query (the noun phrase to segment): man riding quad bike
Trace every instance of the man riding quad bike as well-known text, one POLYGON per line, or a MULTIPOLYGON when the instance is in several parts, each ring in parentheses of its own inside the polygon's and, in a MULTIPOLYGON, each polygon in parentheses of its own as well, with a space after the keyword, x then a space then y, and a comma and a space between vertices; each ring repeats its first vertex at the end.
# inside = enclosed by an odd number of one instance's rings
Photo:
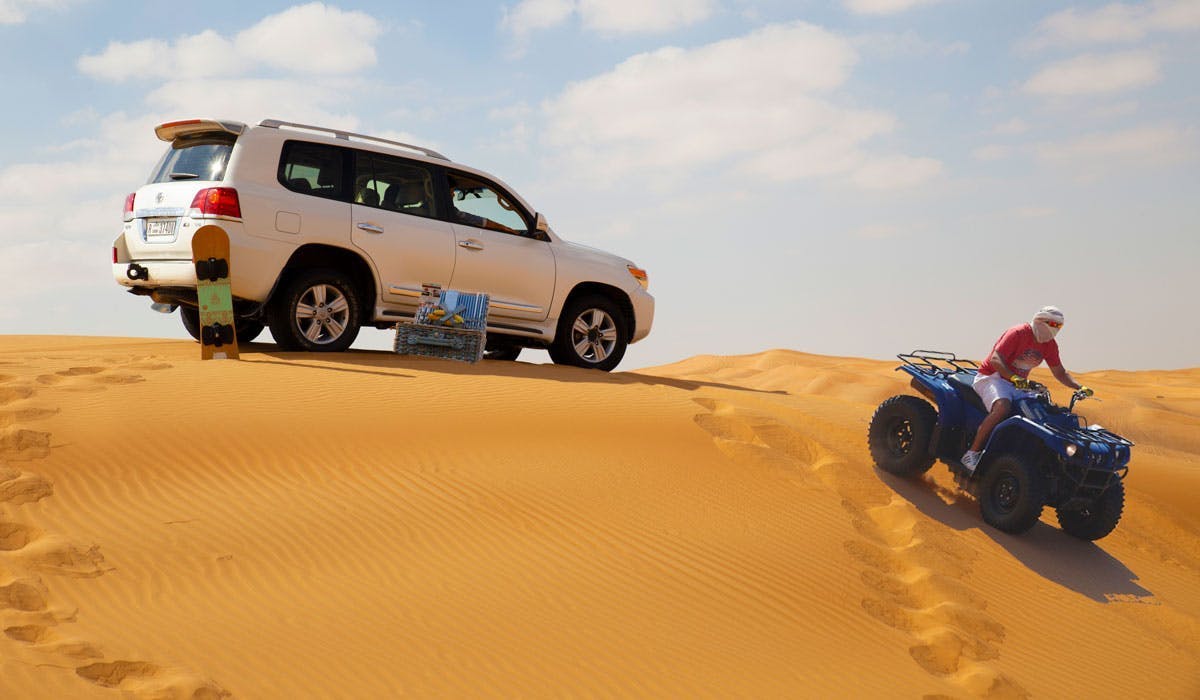
POLYGON ((1018 535, 1035 526, 1046 504, 1055 508, 1062 531, 1083 540, 1097 540, 1111 533, 1121 517, 1124 501, 1124 481, 1133 443, 1096 425, 1088 426, 1073 412, 1076 403, 1091 396, 1091 391, 1075 390, 1068 408, 1054 405, 1045 386, 1034 381, 1013 397, 1011 414, 992 428, 973 471, 960 461, 989 412, 972 386, 980 366, 945 352, 919 350, 897 356, 904 362, 897 369, 911 375, 911 386, 925 398, 902 394, 885 400, 877 409, 869 425, 868 444, 877 467, 894 475, 911 477, 925 473, 938 458, 947 464, 961 486, 977 497, 984 521, 1002 531, 1018 535))

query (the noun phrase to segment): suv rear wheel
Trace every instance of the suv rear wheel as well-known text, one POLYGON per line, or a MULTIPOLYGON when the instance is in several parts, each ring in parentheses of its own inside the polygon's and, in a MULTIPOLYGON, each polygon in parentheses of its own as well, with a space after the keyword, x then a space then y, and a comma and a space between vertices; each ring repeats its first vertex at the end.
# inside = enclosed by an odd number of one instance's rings
POLYGON ((269 317, 269 326, 277 344, 284 350, 298 349, 313 352, 333 352, 346 350, 355 340, 361 325, 361 311, 357 292, 350 278, 340 271, 329 269, 309 269, 300 271, 289 279, 273 301, 269 317))
POLYGON ((627 326, 625 314, 619 306, 609 298, 597 294, 579 298, 568 305, 560 319, 555 339, 549 350, 552 360, 557 364, 564 364, 610 372, 622 359, 628 344, 627 326))
MULTIPOLYGON (((247 343, 251 342, 260 335, 264 328, 264 324, 255 320, 245 319, 237 319, 235 323, 235 332, 238 343, 247 343)), ((200 342, 200 329, 199 312, 196 308, 180 305, 179 310, 182 324, 192 338, 200 342)))

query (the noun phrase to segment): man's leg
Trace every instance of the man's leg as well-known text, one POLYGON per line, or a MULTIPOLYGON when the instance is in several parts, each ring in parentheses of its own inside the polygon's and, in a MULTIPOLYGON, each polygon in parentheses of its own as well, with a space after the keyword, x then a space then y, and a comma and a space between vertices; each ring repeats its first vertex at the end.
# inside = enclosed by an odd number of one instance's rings
POLYGON ((1011 408, 1011 401, 1007 399, 996 399, 993 403, 990 411, 980 425, 970 449, 973 453, 981 451, 986 443, 993 429, 1009 415, 1011 408))

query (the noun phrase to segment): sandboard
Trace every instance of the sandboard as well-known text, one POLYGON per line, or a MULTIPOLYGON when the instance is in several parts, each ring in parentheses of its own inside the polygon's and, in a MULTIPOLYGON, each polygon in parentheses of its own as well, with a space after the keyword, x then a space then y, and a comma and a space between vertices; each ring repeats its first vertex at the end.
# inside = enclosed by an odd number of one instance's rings
POLYGON ((215 359, 239 359, 230 285, 230 247, 227 233, 220 226, 206 225, 197 230, 192 239, 193 261, 197 276, 197 292, 201 338, 202 360, 215 359))

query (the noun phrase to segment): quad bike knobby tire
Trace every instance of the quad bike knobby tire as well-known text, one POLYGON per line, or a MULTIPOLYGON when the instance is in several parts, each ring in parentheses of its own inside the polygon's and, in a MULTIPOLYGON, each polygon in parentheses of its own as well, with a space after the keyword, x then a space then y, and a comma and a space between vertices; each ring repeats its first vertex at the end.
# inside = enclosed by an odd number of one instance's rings
POLYGON ((1026 532, 1037 523, 1047 499, 1047 488, 1044 476, 1038 467, 1029 460, 1014 454, 1003 454, 987 462, 978 493, 981 514, 985 522, 999 530, 1014 535, 1026 532))
POLYGON ((1069 535, 1083 540, 1092 541, 1105 537, 1115 529, 1122 515, 1124 500, 1124 483, 1119 481, 1109 486, 1101 496, 1088 508, 1072 510, 1057 509, 1057 516, 1061 529, 1069 535))
POLYGON ((898 395, 885 400, 877 409, 871 421, 868 434, 868 444, 872 456, 878 468, 895 475, 905 477, 916 476, 928 470, 936 460, 929 454, 930 443, 937 420, 936 410, 927 402, 914 396, 898 395))

